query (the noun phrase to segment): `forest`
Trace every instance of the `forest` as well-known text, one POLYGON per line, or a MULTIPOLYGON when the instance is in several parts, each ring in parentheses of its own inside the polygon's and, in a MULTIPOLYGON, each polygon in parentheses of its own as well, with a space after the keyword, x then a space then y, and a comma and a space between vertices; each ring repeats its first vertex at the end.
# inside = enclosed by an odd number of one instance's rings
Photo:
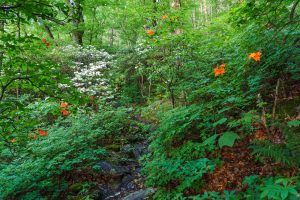
POLYGON ((300 196, 300 0, 0 0, 0 200, 226 200, 298 200, 300 196))

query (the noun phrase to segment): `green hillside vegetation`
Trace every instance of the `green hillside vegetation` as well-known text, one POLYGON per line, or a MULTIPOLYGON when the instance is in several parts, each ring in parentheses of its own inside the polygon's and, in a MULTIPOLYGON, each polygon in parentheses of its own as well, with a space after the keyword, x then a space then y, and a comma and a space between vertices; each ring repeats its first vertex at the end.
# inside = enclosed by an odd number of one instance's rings
POLYGON ((136 200, 144 199, 165 200, 233 200, 240 199, 293 200, 300 199, 300 42, 300 0, 294 0, 143 0, 0 0, 0 200, 63 200, 113 199, 136 200))

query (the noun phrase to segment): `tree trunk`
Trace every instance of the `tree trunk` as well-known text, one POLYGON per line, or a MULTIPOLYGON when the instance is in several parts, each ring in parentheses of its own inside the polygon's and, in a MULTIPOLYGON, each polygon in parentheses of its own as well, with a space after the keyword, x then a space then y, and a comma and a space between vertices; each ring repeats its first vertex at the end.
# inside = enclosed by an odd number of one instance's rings
POLYGON ((205 22, 205 24, 208 20, 208 15, 207 2, 206 0, 203 0, 203 11, 205 22))
MULTIPOLYGON (((94 34, 94 26, 92 26, 91 33, 90 32, 90 37, 89 42, 91 46, 93 40, 94 34)), ((96 9, 98 8, 93 8, 93 14, 92 23, 95 24, 96 18, 96 9)))
MULTIPOLYGON (((5 20, 3 19, 4 20, 0 20, 0 34, 3 34, 5 29, 4 30, 5 24, 5 20)), ((0 68, 1 68, 3 64, 3 60, 4 52, 0 50, 0 68)), ((0 70, 0 74, 1 76, 1 72, 0 70)))
POLYGON ((46 24, 44 22, 41 18, 38 18, 39 23, 41 24, 47 33, 50 38, 53 39, 54 39, 54 36, 49 26, 46 24))
POLYGON ((114 35, 115 37, 114 32, 114 28, 111 28, 110 41, 110 46, 112 47, 114 43, 114 35))
POLYGON ((44 24, 44 29, 45 29, 47 33, 50 38, 54 39, 54 36, 49 26, 44 24))
POLYGON ((83 8, 81 4, 81 0, 66 0, 66 2, 70 9, 69 14, 71 18, 72 23, 74 27, 74 28, 72 31, 72 37, 74 42, 80 45, 84 44, 83 43, 83 39, 84 31, 82 28, 83 23, 84 24, 83 12, 83 8))

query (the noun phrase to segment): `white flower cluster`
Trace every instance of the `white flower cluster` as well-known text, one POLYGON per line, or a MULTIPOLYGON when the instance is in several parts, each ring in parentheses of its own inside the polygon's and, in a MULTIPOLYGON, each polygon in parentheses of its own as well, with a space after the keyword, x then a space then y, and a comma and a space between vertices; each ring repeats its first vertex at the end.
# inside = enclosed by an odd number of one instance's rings
POLYGON ((59 83, 58 86, 59 88, 64 89, 71 87, 67 84, 63 84, 59 83))
MULTIPOLYGON (((109 73, 108 74, 109 69, 112 65, 111 59, 112 61, 113 56, 103 50, 98 50, 92 46, 85 47, 68 45, 62 48, 61 51, 64 55, 73 60, 72 68, 73 72, 72 82, 75 87, 78 88, 79 92, 89 95, 95 95, 104 96, 112 98, 112 91, 110 88, 108 79, 109 73)), ((64 84, 63 87, 67 87, 64 84)))
POLYGON ((78 88, 81 93, 85 93, 91 95, 102 95, 106 96, 111 94, 111 92, 109 88, 109 84, 107 78, 105 78, 106 72, 107 69, 111 66, 111 62, 98 61, 98 62, 87 64, 89 65, 77 66, 76 70, 77 69, 74 73, 74 77, 72 80, 74 86, 78 88))
POLYGON ((146 47, 143 43, 140 43, 136 45, 135 50, 136 51, 138 55, 142 55, 145 54, 151 50, 151 48, 148 44, 146 47))
POLYGON ((103 50, 99 50, 97 49, 93 46, 81 47, 83 46, 66 45, 68 46, 64 46, 61 50, 62 53, 67 56, 72 58, 74 62, 75 66, 82 65, 86 65, 99 61, 108 61, 112 59, 114 57, 111 55, 103 50))

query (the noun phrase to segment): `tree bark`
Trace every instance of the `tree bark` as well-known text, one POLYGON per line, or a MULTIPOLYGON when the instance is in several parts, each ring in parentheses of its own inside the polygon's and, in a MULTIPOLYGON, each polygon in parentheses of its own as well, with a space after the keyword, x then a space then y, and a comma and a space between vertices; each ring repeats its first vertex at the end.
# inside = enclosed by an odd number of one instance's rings
POLYGON ((38 18, 39 23, 41 24, 47 33, 50 38, 54 39, 54 36, 49 26, 46 24, 44 22, 41 18, 38 18))
POLYGON ((66 0, 66 2, 70 9, 69 14, 71 18, 72 23, 74 27, 74 28, 72 31, 72 37, 74 42, 80 45, 83 45, 83 41, 84 29, 83 31, 82 26, 84 23, 83 12, 83 8, 81 4, 81 0, 66 0))
POLYGON ((110 39, 110 46, 112 47, 114 43, 114 35, 115 37, 114 33, 114 29, 112 26, 111 30, 110 39))

